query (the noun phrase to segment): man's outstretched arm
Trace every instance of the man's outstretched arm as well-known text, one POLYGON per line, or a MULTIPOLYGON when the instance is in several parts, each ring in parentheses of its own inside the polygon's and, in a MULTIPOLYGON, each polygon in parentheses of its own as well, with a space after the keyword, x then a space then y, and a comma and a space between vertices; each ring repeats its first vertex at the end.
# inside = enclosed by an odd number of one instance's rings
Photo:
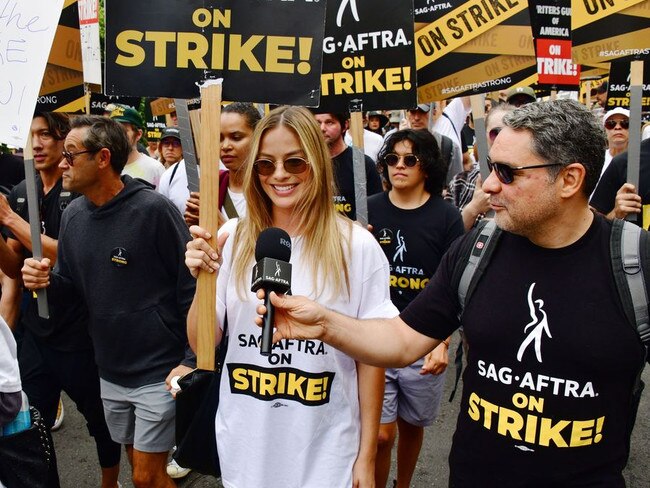
MULTIPOLYGON (((403 367, 413 363, 436 347, 442 341, 421 334, 406 324, 399 316, 389 319, 370 319, 360 320, 332 311, 313 301, 301 296, 278 295, 272 292, 271 301, 275 308, 275 321, 276 331, 273 338, 274 342, 284 339, 313 339, 320 340, 342 351, 357 360, 370 365, 382 367, 403 367)), ((261 303, 257 308, 257 313, 262 316, 267 310, 261 303)), ((262 320, 260 316, 255 320, 258 326, 262 326, 262 320)), ((260 290, 257 298, 264 298, 264 292, 260 290)))

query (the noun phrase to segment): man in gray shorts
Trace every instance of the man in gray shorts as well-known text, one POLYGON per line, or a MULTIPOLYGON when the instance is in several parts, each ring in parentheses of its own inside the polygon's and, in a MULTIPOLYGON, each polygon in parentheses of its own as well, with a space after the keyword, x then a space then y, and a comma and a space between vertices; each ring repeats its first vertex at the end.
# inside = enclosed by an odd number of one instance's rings
POLYGON ((130 146, 122 125, 110 119, 96 116, 81 116, 73 119, 60 166, 63 170, 63 188, 84 195, 72 202, 62 215, 56 266, 50 273, 50 260, 27 259, 23 268, 23 280, 28 289, 48 288, 48 298, 52 304, 61 303, 61 297, 77 293, 84 298, 90 313, 89 330, 96 356, 106 419, 113 440, 124 444, 133 469, 133 482, 136 487, 175 488, 166 472, 167 456, 174 443, 174 400, 165 387, 165 377, 183 360, 187 342, 185 320, 194 292, 195 283, 184 264, 184 249, 191 236, 180 214, 170 201, 139 180, 120 175, 129 153, 130 146))
MULTIPOLYGON (((392 301, 399 310, 403 310, 418 294, 435 272, 442 256, 451 243, 463 233, 462 219, 458 210, 451 204, 442 199, 441 194, 447 172, 447 165, 443 160, 435 137, 428 131, 408 129, 394 132, 389 136, 379 154, 378 165, 388 187, 388 192, 372 195, 368 200, 369 223, 391 266, 390 287, 392 301)), ((432 424, 437 415, 444 385, 444 374, 448 361, 448 340, 426 356, 403 368, 386 368, 384 401, 378 440, 375 476, 376 487, 385 488, 390 469, 392 448, 398 433, 397 488, 407 488, 410 484, 421 448, 425 427, 432 424)))

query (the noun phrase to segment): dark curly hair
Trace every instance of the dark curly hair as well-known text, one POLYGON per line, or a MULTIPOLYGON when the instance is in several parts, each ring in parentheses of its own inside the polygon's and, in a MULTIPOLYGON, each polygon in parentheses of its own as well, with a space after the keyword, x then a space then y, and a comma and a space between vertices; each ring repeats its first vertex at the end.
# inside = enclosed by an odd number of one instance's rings
POLYGON ((435 137, 426 129, 419 130, 407 129, 397 131, 389 135, 378 155, 378 162, 377 166, 379 171, 382 175, 386 182, 386 186, 388 190, 392 189, 392 184, 390 183, 387 165, 383 162, 386 155, 393 152, 396 144, 402 141, 407 140, 411 142, 413 154, 417 156, 420 162, 420 167, 425 176, 424 190, 433 195, 440 195, 444 186, 447 169, 446 165, 442 159, 439 147, 435 137))

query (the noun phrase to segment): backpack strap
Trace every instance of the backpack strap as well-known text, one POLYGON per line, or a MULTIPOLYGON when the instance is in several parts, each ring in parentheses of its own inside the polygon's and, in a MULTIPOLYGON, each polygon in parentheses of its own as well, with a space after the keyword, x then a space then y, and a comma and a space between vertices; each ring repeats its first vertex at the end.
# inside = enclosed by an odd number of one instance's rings
MULTIPOLYGON (((462 315, 463 311, 487 266, 501 234, 501 231, 493 220, 482 220, 475 228, 470 231, 470 235, 464 241, 452 275, 452 288, 457 290, 460 308, 459 319, 462 315)), ((453 388, 448 401, 452 401, 456 393, 463 369, 463 345, 462 340, 456 350, 454 362, 456 370, 456 374, 453 388)))
POLYGON ((460 266, 464 266, 457 286, 460 309, 459 317, 463 313, 465 306, 468 302, 484 271, 487 266, 501 234, 501 229, 499 229, 494 220, 486 220, 484 224, 478 227, 471 239, 468 239, 472 244, 466 260, 463 255, 457 263, 454 275, 460 266))
POLYGON ((646 232, 633 223, 618 219, 613 219, 610 239, 610 251, 615 282, 628 322, 633 325, 641 340, 647 348, 650 344, 650 318, 648 312, 647 290, 645 280, 642 258, 647 256, 648 237, 646 232))

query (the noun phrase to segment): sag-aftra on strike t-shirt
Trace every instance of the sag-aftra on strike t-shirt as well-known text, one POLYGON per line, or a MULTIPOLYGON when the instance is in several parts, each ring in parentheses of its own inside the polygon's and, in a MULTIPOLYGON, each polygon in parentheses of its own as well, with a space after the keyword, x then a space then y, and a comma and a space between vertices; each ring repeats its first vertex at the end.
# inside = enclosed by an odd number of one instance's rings
MULTIPOLYGON (((597 215, 587 233, 573 245, 559 249, 543 249, 518 236, 504 232, 484 275, 466 307, 462 321, 469 345, 468 364, 464 374, 462 403, 450 456, 450 487, 536 487, 567 486, 612 487, 625 486, 621 473, 627 458, 627 434, 631 395, 636 375, 643 364, 643 348, 634 328, 626 321, 610 269, 609 242, 611 224, 597 215)), ((450 288, 450 280, 459 249, 458 242, 452 246, 429 285, 401 315, 410 326, 426 335, 444 339, 459 325, 457 291, 450 288)))

